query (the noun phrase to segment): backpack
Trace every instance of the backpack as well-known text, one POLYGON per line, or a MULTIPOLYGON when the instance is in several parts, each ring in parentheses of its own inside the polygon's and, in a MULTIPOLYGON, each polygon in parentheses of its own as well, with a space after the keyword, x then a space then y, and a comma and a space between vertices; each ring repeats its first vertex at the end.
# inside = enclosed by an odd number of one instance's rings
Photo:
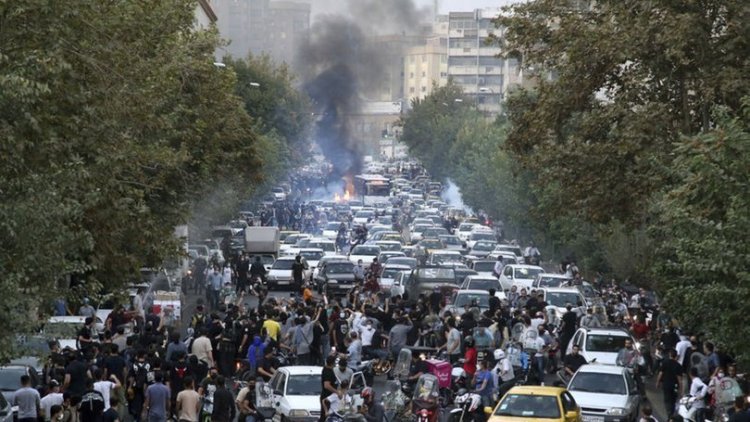
POLYGON ((191 320, 191 327, 196 328, 198 328, 204 326, 206 321, 206 315, 202 313, 198 313, 194 314, 191 320))
MULTIPOLYGON (((188 373, 189 369, 186 364, 182 364, 182 366, 175 365, 172 369, 173 374, 172 378, 176 380, 180 380, 180 385, 182 382, 182 381, 188 373)), ((175 387, 179 387, 179 385, 175 387)))
POLYGON ((154 378, 154 374, 149 363, 145 362, 137 362, 133 365, 134 371, 135 387, 142 390, 149 384, 153 383, 154 378))

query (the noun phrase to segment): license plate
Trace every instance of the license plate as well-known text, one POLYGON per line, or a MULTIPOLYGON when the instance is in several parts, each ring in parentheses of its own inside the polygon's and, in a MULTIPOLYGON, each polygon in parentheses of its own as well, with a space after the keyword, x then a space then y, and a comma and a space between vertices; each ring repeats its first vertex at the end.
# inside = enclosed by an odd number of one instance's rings
POLYGON ((586 415, 582 415, 582 422, 604 422, 604 417, 602 416, 586 415))
POLYGON ((278 280, 276 283, 280 285, 288 285, 290 282, 287 280, 278 280))

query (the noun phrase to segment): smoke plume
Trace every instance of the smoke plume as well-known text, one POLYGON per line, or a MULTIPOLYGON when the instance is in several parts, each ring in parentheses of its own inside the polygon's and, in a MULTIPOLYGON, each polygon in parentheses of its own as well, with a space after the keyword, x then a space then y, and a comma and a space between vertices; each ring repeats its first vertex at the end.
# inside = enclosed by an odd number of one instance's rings
POLYGON ((297 61, 303 70, 303 87, 313 101, 317 118, 316 141, 332 165, 337 176, 357 174, 361 169, 364 146, 352 138, 350 117, 361 110, 361 103, 366 93, 383 84, 387 59, 383 52, 376 48, 370 37, 389 34, 413 34, 420 29, 420 13, 411 0, 349 0, 348 15, 328 15, 319 17, 312 27, 309 42, 301 48, 297 61))

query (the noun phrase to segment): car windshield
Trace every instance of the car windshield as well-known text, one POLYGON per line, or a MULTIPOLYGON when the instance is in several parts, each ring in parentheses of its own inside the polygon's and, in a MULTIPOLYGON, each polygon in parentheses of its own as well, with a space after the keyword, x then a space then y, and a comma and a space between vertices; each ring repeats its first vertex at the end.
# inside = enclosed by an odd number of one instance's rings
POLYGON ((432 226, 426 225, 416 225, 412 231, 416 233, 422 233, 426 230, 430 228, 432 226))
POLYGON ((377 256, 380 252, 380 248, 378 247, 364 246, 357 246, 352 250, 351 255, 358 255, 377 256))
POLYGON ((470 239, 473 240, 477 241, 482 240, 491 240, 489 241, 495 240, 495 236, 494 233, 480 232, 478 233, 472 233, 470 239))
POLYGON ((466 288, 473 290, 488 290, 491 288, 497 290, 501 287, 500 286, 498 280, 494 279, 478 279, 474 280, 471 280, 466 288))
POLYGON ((624 379, 622 375, 618 374, 590 373, 586 372, 579 372, 574 376, 567 389, 572 392, 574 391, 596 393, 603 394, 626 395, 627 391, 624 379))
POLYGON ((369 218, 374 216, 374 212, 373 211, 369 211, 363 210, 356 213, 355 217, 360 218, 369 218))
POLYGON ((489 272, 493 271, 495 263, 491 261, 486 261, 482 262, 478 262, 474 263, 473 268, 475 271, 482 272, 489 272))
POLYGON ((560 410, 556 396, 508 394, 496 408, 494 415, 499 416, 531 418, 560 419, 560 410))
POLYGON ((545 297, 545 301, 550 305, 562 308, 569 304, 573 306, 577 306, 580 299, 579 292, 547 292, 545 297))
POLYGON ((425 249, 442 249, 443 247, 442 243, 438 240, 425 240, 420 242, 420 246, 425 249))
POLYGON ((287 383, 286 392, 286 396, 297 395, 315 395, 319 394, 320 382, 321 374, 314 375, 312 374, 302 374, 300 375, 291 375, 287 383))
POLYGON ((335 252, 335 243, 331 242, 310 242, 308 245, 309 247, 322 249, 323 251, 334 252, 335 252))
POLYGON ((489 293, 482 294, 478 293, 458 293, 455 300, 454 305, 457 307, 461 307, 472 304, 475 300, 479 307, 484 308, 489 308, 489 293))
POLYGON ((326 265, 326 272, 330 274, 348 274, 353 273, 353 269, 354 265, 352 263, 340 262, 342 263, 335 262, 337 263, 330 263, 326 265))
POLYGON ((425 236, 437 237, 441 235, 447 235, 448 233, 447 229, 441 228, 431 228, 424 231, 425 236))
POLYGON ((339 229, 340 223, 334 222, 330 222, 326 224, 325 230, 331 230, 336 231, 339 229))
POLYGON ((385 268, 381 274, 381 278, 390 279, 391 279, 395 278, 397 274, 401 271, 405 271, 404 270, 403 268, 385 268))
POLYGON ((17 390, 21 388, 20 377, 25 374, 25 370, 19 367, 14 367, 12 368, 6 368, 0 369, 0 391, 13 391, 17 390))
POLYGON ((413 269, 414 267, 415 269, 417 265, 417 261, 415 258, 399 257, 389 258, 389 264, 400 265, 404 265, 408 266, 413 269))
POLYGON ((441 241, 441 242, 447 245, 462 245, 461 241, 457 237, 449 235, 442 235, 438 237, 441 241))
POLYGON ((272 269, 283 270, 291 270, 294 260, 286 259, 280 259, 276 261, 275 261, 272 267, 272 269))
POLYGON ((318 261, 325 255, 323 251, 301 251, 300 254, 305 260, 312 261, 318 261))
POLYGON ((536 287, 552 287, 554 288, 559 287, 565 282, 569 280, 563 278, 557 277, 540 277, 538 286, 536 287))
POLYGON ((493 242, 489 242, 479 241, 480 242, 476 242, 473 248, 474 250, 485 251, 492 251, 494 248, 494 244, 493 242))
POLYGON ((417 277, 422 280, 428 282, 432 281, 429 279, 451 280, 455 280, 455 271, 451 268, 421 268, 417 270, 417 277))
POLYGON ((437 264, 448 263, 461 263, 462 259, 462 255, 446 254, 435 254, 432 259, 433 263, 437 264))
POLYGON ((466 232, 471 231, 474 225, 475 224, 461 224, 458 229, 461 232, 466 232))
POLYGON ((378 245, 381 249, 383 251, 400 251, 401 249, 401 244, 397 243, 383 243, 378 245))
POLYGON ((537 268, 515 268, 514 278, 527 279, 533 279, 538 274, 544 270, 537 268))
MULTIPOLYGON (((260 255, 261 261, 262 264, 267 265, 272 265, 274 262, 274 257, 270 255, 260 255)), ((250 262, 255 262, 255 260, 258 255, 254 255, 256 256, 250 256, 250 262)))
POLYGON ((588 352, 603 352, 618 353, 624 346, 625 341, 630 337, 598 334, 588 334, 586 340, 586 345, 585 350, 588 352))

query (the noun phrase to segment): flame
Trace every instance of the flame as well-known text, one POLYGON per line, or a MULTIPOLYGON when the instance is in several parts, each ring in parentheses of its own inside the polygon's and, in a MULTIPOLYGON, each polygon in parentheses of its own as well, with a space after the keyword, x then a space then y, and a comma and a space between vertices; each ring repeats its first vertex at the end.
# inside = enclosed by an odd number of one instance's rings
POLYGON ((345 201, 349 201, 351 197, 350 194, 349 190, 345 191, 343 198, 345 201))
POLYGON ((337 203, 341 202, 341 198, 342 199, 340 194, 339 193, 335 193, 334 197, 334 201, 337 203))
POLYGON ((341 178, 345 183, 343 195, 339 193, 334 193, 334 201, 337 203, 349 201, 352 197, 353 198, 355 193, 353 181, 353 175, 347 175, 341 178))

